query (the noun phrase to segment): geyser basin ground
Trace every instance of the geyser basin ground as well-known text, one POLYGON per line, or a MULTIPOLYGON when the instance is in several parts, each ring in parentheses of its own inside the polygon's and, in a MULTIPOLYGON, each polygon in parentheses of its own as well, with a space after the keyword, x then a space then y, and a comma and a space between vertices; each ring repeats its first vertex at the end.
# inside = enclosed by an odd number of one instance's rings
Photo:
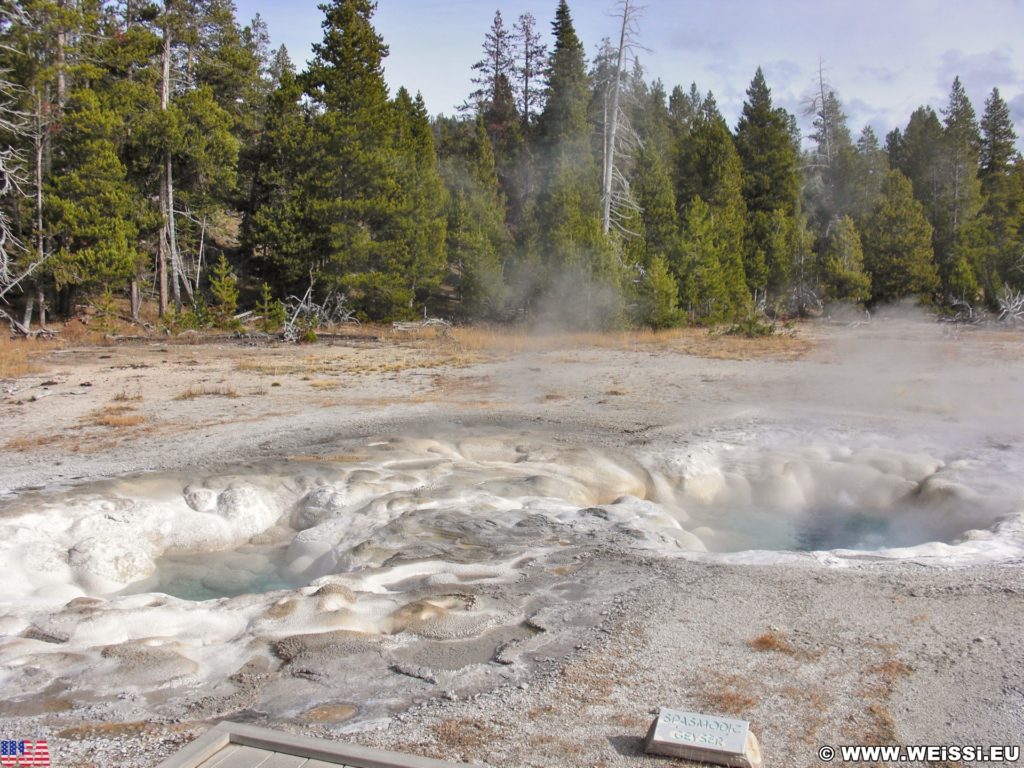
POLYGON ((213 720, 226 717, 490 765, 643 765, 638 746, 653 708, 664 705, 733 714, 754 721, 766 753, 781 765, 812 765, 817 743, 1009 743, 1024 730, 1023 580, 1014 530, 1023 410, 1018 336, 945 336, 932 325, 867 327, 809 329, 818 350, 804 357, 736 360, 699 358, 677 341, 535 350, 468 361, 430 349, 373 347, 294 350, 159 346, 63 352, 44 361, 48 370, 3 406, 8 434, 20 446, 0 468, 0 486, 17 491, 4 503, 3 524, 25 511, 35 515, 30 539, 77 552, 41 571, 10 567, 0 655, 5 691, 0 716, 24 737, 48 738, 60 764, 150 766, 213 720), (283 585, 280 590, 201 601, 147 592, 149 579, 191 580, 196 561, 215 555, 228 566, 189 598, 283 585), (150 420, 142 427, 104 432, 91 424, 107 402, 125 403, 150 420), (337 519, 372 484, 363 531, 337 519), (17 488, 65 483, 62 513, 47 517, 62 490, 34 494, 17 488), (181 390, 234 390, 240 397, 178 399, 181 390), (33 386, 65 381, 51 399, 27 402, 33 386), (596 499, 581 477, 598 469, 607 476, 596 499), (756 493, 773 501, 765 521, 746 500, 756 493), (241 566, 253 576, 249 585, 226 579, 241 566), (197 542, 213 542, 217 553, 191 554, 197 542), (79 476, 124 476, 94 485, 79 476), (514 455, 507 437, 530 444, 514 455), (896 549, 877 550, 880 531, 896 549), (480 442, 498 438, 496 455, 480 442))
MULTIPOLYGON (((336 458, 257 465, 206 476, 158 474, 107 481, 56 494, 36 493, 8 503, 0 527, 0 556, 8 566, 0 594, 9 599, 32 598, 62 602, 75 598, 151 592, 198 600, 305 586, 320 578, 385 572, 396 564, 418 563, 424 572, 450 564, 485 564, 525 555, 515 529, 537 516, 571 539, 618 531, 642 546, 665 554, 740 553, 750 550, 850 551, 902 558, 942 557, 945 564, 1017 559, 1024 553, 1020 537, 1022 492, 1010 479, 1021 475, 998 450, 948 459, 885 445, 878 436, 852 436, 837 444, 815 443, 812 436, 771 444, 707 443, 629 454, 573 444, 548 433, 449 430, 447 439, 398 437, 378 438, 337 446, 336 458)), ((534 541, 530 556, 546 547, 534 541)))
POLYGON ((0 525, 0 556, 7 565, 0 622, 8 639, 0 644, 1 684, 17 705, 31 705, 43 690, 100 702, 128 695, 151 713, 173 718, 240 675, 263 675, 266 682, 248 695, 244 709, 268 718, 341 720, 351 727, 408 707, 428 687, 475 695, 519 678, 523 667, 581 642, 607 612, 587 610, 621 589, 600 571, 578 576, 580 559, 614 543, 623 557, 656 569, 674 559, 771 563, 807 556, 826 564, 848 564, 866 558, 967 565, 1021 559, 1024 549, 1020 495, 998 449, 950 460, 884 445, 877 435, 848 436, 841 443, 815 444, 809 437, 757 444, 745 438, 626 453, 580 445, 548 432, 448 429, 448 439, 395 436, 339 442, 327 458, 259 464, 203 476, 174 473, 126 477, 54 493, 30 493, 7 503, 0 525), (563 576, 540 591, 517 589, 522 583, 539 585, 536 572, 563 576), (337 682, 359 693, 338 698, 337 682))

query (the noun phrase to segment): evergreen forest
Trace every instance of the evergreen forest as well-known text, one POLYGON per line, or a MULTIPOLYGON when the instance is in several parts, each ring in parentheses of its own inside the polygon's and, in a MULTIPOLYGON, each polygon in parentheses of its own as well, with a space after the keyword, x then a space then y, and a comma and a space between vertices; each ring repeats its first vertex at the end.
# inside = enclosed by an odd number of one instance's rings
POLYGON ((376 4, 368 0, 331 0, 322 4, 322 39, 301 72, 258 17, 240 24, 232 0, 0 0, 0 317, 24 329, 87 302, 124 301, 136 319, 145 305, 176 326, 225 325, 241 309, 253 309, 270 324, 279 323, 284 299, 300 295, 343 306, 352 317, 379 322, 441 316, 454 321, 530 322, 541 318, 578 328, 734 323, 818 313, 833 301, 868 306, 914 297, 945 312, 992 312, 1024 289, 1024 169, 1009 108, 995 87, 977 110, 956 78, 944 106, 922 106, 884 137, 849 126, 838 92, 821 77, 806 109, 813 128, 802 136, 796 116, 777 106, 761 68, 752 73, 739 122, 728 125, 710 91, 647 79, 637 57, 635 7, 627 0, 609 20, 609 38, 590 48, 578 37, 567 0, 555 0, 550 26, 527 13, 510 22, 498 11, 482 36, 480 60, 465 63, 474 87, 454 115, 432 117, 415 89, 389 88, 383 73, 389 47, 372 25, 376 4))

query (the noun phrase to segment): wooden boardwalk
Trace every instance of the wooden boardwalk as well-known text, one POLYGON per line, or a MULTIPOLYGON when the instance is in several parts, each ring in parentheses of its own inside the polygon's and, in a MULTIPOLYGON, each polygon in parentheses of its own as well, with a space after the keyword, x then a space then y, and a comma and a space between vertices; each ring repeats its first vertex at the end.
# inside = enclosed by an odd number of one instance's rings
POLYGON ((466 764, 451 763, 407 754, 377 750, 350 744, 287 734, 259 727, 228 722, 222 722, 184 748, 161 763, 157 768, 452 768, 456 766, 466 768, 466 764))

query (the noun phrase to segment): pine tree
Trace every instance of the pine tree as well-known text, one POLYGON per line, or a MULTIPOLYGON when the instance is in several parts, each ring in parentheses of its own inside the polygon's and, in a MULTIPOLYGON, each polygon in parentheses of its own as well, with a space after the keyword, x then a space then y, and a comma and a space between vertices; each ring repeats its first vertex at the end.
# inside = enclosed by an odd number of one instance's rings
POLYGON ((283 77, 287 72, 294 76, 296 74, 296 70, 286 46, 282 44, 271 54, 268 70, 268 75, 270 83, 273 89, 279 88, 283 77))
POLYGON ((644 144, 638 153, 633 190, 641 210, 643 233, 641 263, 650 267, 656 257, 667 257, 675 246, 679 227, 675 195, 669 170, 665 161, 658 152, 655 144, 644 144))
POLYGON ((273 333, 279 331, 287 320, 286 310, 280 299, 274 298, 269 283, 263 282, 261 288, 261 295, 255 307, 255 314, 260 320, 260 327, 264 333, 273 333))
POLYGON ((834 90, 822 90, 820 96, 814 103, 813 130, 809 137, 815 145, 808 158, 809 172, 804 191, 805 208, 814 227, 820 232, 825 232, 834 220, 844 215, 852 214, 857 160, 847 120, 840 101, 834 90))
POLYGON ((138 249, 139 222, 134 191, 128 181, 126 170, 117 153, 116 137, 122 128, 118 115, 102 106, 97 95, 92 90, 75 90, 68 95, 62 122, 62 151, 53 175, 49 200, 50 222, 56 253, 48 267, 58 287, 97 288, 125 285, 136 272, 142 256, 138 249))
POLYGON ((213 297, 213 311, 216 322, 222 327, 229 327, 234 323, 233 317, 237 311, 237 304, 239 295, 238 280, 222 252, 210 275, 210 291, 213 297))
MULTIPOLYGON (((478 87, 461 109, 473 108, 476 115, 482 115, 493 145, 497 172, 506 198, 515 200, 518 206, 517 170, 522 159, 524 126, 517 108, 517 97, 513 84, 517 79, 514 45, 517 39, 504 25, 502 14, 498 9, 483 44, 483 58, 472 66, 478 74, 471 79, 478 87)), ((537 56, 533 40, 528 53, 533 57, 537 56)), ((529 65, 535 70, 538 64, 532 60, 529 65)), ((526 101, 535 100, 534 94, 529 94, 526 101)), ((535 79, 537 72, 531 71, 530 75, 535 79)))
POLYGON ((60 150, 60 121, 67 98, 69 72, 78 61, 77 51, 69 45, 68 32, 76 27, 77 11, 55 0, 32 0, 22 3, 3 3, 0 8, 0 77, 11 86, 4 91, 5 118, 11 121, 10 131, 5 131, 5 165, 8 172, 17 169, 17 176, 5 175, 4 182, 19 179, 28 200, 9 194, 7 202, 16 204, 8 213, 8 228, 24 247, 7 255, 16 257, 5 262, 4 292, 10 289, 11 270, 21 273, 26 277, 18 284, 24 290, 36 290, 40 305, 45 302, 44 291, 52 279, 39 265, 44 265, 54 252, 47 184, 54 167, 55 156, 60 150), (30 275, 30 265, 37 266, 30 275))
POLYGON ((765 292, 770 284, 773 290, 781 288, 789 270, 788 263, 791 259, 784 244, 787 240, 776 236, 781 226, 787 232, 792 229, 799 191, 798 153, 790 134, 789 114, 772 106, 771 95, 762 71, 758 68, 749 88, 736 134, 736 148, 742 164, 743 196, 748 214, 748 224, 744 249, 744 265, 749 290, 765 292))
POLYGON ((885 150, 889 168, 894 170, 905 168, 906 162, 903 149, 904 143, 904 139, 902 131, 898 128, 895 128, 886 134, 885 150))
POLYGON ((186 269, 193 280, 205 258, 200 250, 209 245, 208 231, 211 223, 230 211, 236 210, 240 199, 238 187, 238 159, 240 143, 232 131, 233 122, 230 114, 219 105, 210 86, 202 85, 177 97, 168 112, 173 130, 170 134, 177 209, 188 213, 177 224, 178 247, 184 258, 190 257, 196 266, 186 269))
POLYGON ((279 85, 270 97, 260 142, 254 151, 254 176, 250 207, 242 223, 242 245, 257 275, 272 283, 282 295, 303 292, 317 263, 311 257, 313 238, 324 224, 313 217, 313 203, 309 198, 314 187, 313 180, 320 172, 312 165, 313 137, 301 104, 302 89, 293 73, 286 67, 279 75, 279 85))
POLYGON ((787 221, 788 237, 785 243, 785 247, 791 258, 788 300, 786 306, 789 311, 801 317, 806 317, 817 313, 822 308, 822 294, 823 290, 820 260, 814 248, 815 238, 806 216, 798 211, 796 216, 787 221))
POLYGON ((517 108, 523 123, 525 133, 535 124, 543 106, 544 79, 547 57, 547 48, 536 29, 536 21, 531 13, 521 14, 514 26, 513 36, 514 48, 514 76, 513 81, 517 98, 517 108))
POLYGON ((587 121, 587 110, 589 99, 589 88, 583 47, 576 33, 566 0, 559 0, 555 20, 552 24, 554 44, 549 62, 545 106, 539 121, 541 136, 547 147, 559 154, 580 152, 580 142, 587 143, 590 131, 587 121))
POLYGON ((671 167, 671 154, 673 149, 674 139, 672 128, 672 117, 667 104, 668 97, 662 82, 657 80, 647 86, 643 79, 643 70, 637 60, 631 79, 631 88, 632 92, 628 101, 632 108, 631 123, 639 138, 644 149, 653 151, 660 157, 667 167, 671 167))
MULTIPOLYGON (((682 139, 678 147, 675 173, 676 201, 699 198, 708 206, 710 217, 714 219, 720 269, 727 296, 726 306, 737 312, 744 311, 751 300, 744 260, 744 245, 746 210, 742 194, 742 165, 727 126, 718 109, 713 97, 709 92, 690 132, 682 139)), ((716 303, 716 312, 722 309, 722 303, 716 303)))
POLYGON ((938 223, 941 209, 941 176, 943 145, 943 128, 935 112, 929 107, 919 107, 911 116, 906 128, 899 138, 898 144, 891 143, 889 154, 893 169, 899 171, 912 182, 915 197, 923 204, 930 223, 934 226, 938 223))
POLYGON ((195 65, 195 84, 209 87, 217 104, 231 115, 232 130, 238 139, 248 138, 255 129, 256 112, 260 109, 267 93, 261 72, 269 63, 262 58, 266 55, 267 30, 258 15, 253 26, 241 28, 236 21, 233 0, 205 0, 205 7, 198 23, 198 54, 195 65))
POLYGON ((641 280, 637 310, 637 323, 656 329, 668 328, 678 325, 683 318, 679 306, 678 283, 670 271, 665 256, 658 255, 653 257, 641 280))
POLYGON ((861 220, 872 211, 877 203, 882 184, 889 169, 888 155, 879 145, 878 139, 871 126, 867 125, 863 129, 857 143, 851 191, 849 216, 856 221, 861 220))
POLYGON ((971 273, 970 263, 977 260, 977 255, 971 252, 971 241, 962 237, 964 230, 978 213, 981 206, 981 188, 978 178, 981 138, 975 112, 959 78, 955 78, 951 91, 949 104, 943 112, 944 116, 942 183, 942 208, 937 219, 934 237, 935 256, 946 293, 957 297, 969 295, 977 289, 971 273))
POLYGON ((702 109, 703 99, 695 83, 691 83, 689 92, 684 92, 680 85, 674 86, 669 98, 669 114, 671 119, 670 123, 675 143, 678 144, 692 128, 702 109))
POLYGON ((864 257, 861 239, 853 220, 847 216, 843 216, 828 234, 822 256, 822 276, 825 287, 825 299, 858 302, 866 301, 871 296, 871 279, 864 270, 864 257))
POLYGON ((721 249, 720 241, 715 232, 715 224, 711 209, 698 195, 687 204, 683 225, 680 250, 673 265, 681 286, 680 303, 692 322, 713 323, 726 319, 734 313, 725 283, 720 256, 721 249))
POLYGON ((504 223, 504 200, 499 187, 491 142, 482 117, 478 116, 474 124, 470 126, 461 121, 440 125, 441 135, 438 146, 441 157, 441 169, 448 192, 446 248, 458 304, 456 311, 466 316, 499 319, 505 308, 506 297, 504 280, 506 265, 511 248, 511 239, 504 223))
POLYGON ((735 144, 743 166, 743 194, 749 213, 782 210, 791 215, 795 210, 799 189, 799 159, 789 134, 789 119, 786 111, 772 107, 771 93, 759 66, 747 92, 747 97, 737 126, 735 144))
POLYGON ((511 85, 503 73, 497 77, 493 100, 487 103, 481 114, 484 120, 494 148, 496 168, 503 193, 514 205, 513 215, 517 214, 522 204, 522 192, 519 187, 520 170, 524 162, 524 144, 521 121, 515 106, 515 99, 511 85))
POLYGON ((881 201, 866 221, 862 237, 865 270, 870 274, 872 290, 871 299, 875 302, 886 302, 917 294, 927 294, 939 288, 939 279, 933 258, 931 226, 928 222, 922 204, 914 199, 911 183, 899 171, 890 171, 883 185, 881 201))
POLYGON ((985 105, 985 111, 980 123, 981 134, 980 147, 980 175, 983 192, 990 193, 992 180, 1000 176, 1005 176, 1014 164, 1021 162, 1020 154, 1016 147, 1017 136, 1014 129, 1009 107, 1001 97, 998 88, 994 88, 985 105))
POLYGON ((314 45, 314 58, 301 80, 316 111, 311 122, 312 149, 306 166, 318 172, 305 175, 307 190, 304 199, 313 228, 309 236, 309 269, 320 291, 343 290, 363 317, 382 319, 411 313, 420 287, 413 276, 403 274, 409 255, 406 245, 398 237, 403 228, 397 220, 403 216, 400 156, 394 145, 396 112, 388 98, 382 63, 389 50, 370 23, 377 4, 368 0, 334 0, 321 6, 325 14, 323 41, 314 45))
POLYGON ((588 311, 577 317, 564 317, 559 320, 590 327, 618 322, 620 308, 598 300, 598 295, 617 299, 621 274, 621 264, 610 241, 602 235, 601 226, 600 174, 594 159, 591 142, 592 130, 587 119, 590 92, 582 44, 575 32, 567 3, 560 0, 553 26, 555 39, 550 60, 545 108, 538 125, 540 140, 538 160, 544 171, 536 206, 537 232, 533 242, 540 246, 546 265, 538 293, 547 295, 549 305, 560 310, 579 302, 580 291, 593 299, 588 311))
POLYGON ((414 303, 424 306, 433 302, 444 274, 445 260, 445 191, 438 169, 433 137, 422 96, 411 98, 405 88, 400 88, 395 98, 396 120, 396 149, 400 168, 399 181, 401 188, 400 206, 386 235, 393 240, 400 255, 394 269, 404 280, 411 292, 410 309, 414 303))
POLYGON ((1008 107, 996 88, 992 90, 981 121, 981 163, 979 177, 984 197, 981 212, 968 226, 963 238, 972 245, 967 250, 973 257, 973 268, 987 304, 993 309, 1005 285, 1018 286, 1024 283, 1024 274, 1019 267, 1020 254, 1024 253, 1024 179, 1024 165, 1016 148, 1017 137, 1012 124, 1008 107))
POLYGON ((241 28, 236 20, 232 0, 211 0, 204 15, 199 44, 200 53, 196 66, 196 82, 210 88, 214 100, 231 119, 229 130, 238 143, 240 150, 237 181, 221 193, 224 203, 235 209, 244 209, 249 200, 254 172, 252 150, 256 145, 270 95, 277 83, 270 80, 269 32, 258 13, 249 25, 241 28))
POLYGON ((513 47, 513 34, 505 27, 501 11, 497 9, 491 26, 485 36, 483 47, 484 56, 471 67, 478 73, 471 81, 479 87, 470 94, 470 100, 463 108, 472 107, 478 115, 486 112, 488 107, 500 99, 508 99, 504 94, 499 94, 499 88, 510 89, 514 78, 515 66, 513 47))
POLYGON ((809 137, 815 144, 815 164, 819 167, 831 167, 836 161, 843 147, 851 146, 852 140, 847 123, 847 117, 843 110, 842 105, 835 91, 830 89, 822 92, 820 99, 815 102, 813 113, 813 130, 809 137))

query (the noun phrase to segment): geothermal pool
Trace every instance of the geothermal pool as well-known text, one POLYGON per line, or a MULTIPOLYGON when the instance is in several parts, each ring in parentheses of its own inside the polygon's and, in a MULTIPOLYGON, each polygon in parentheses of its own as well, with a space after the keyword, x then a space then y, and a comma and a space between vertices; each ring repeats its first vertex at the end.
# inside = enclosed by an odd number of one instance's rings
POLYGON ((875 435, 835 440, 715 441, 631 454, 577 445, 551 434, 469 435, 453 441, 408 437, 373 439, 345 446, 348 452, 304 457, 207 474, 150 474, 103 481, 58 492, 30 492, 2 505, 0 550, 7 565, 0 593, 8 600, 66 601, 74 598, 157 592, 197 600, 305 586, 322 577, 359 574, 410 563, 486 564, 521 553, 522 541, 506 534, 531 516, 543 516, 569 536, 616 530, 632 537, 637 546, 669 553, 708 557, 752 551, 859 553, 893 557, 949 556, 964 561, 1016 556, 1013 524, 1019 517, 1015 472, 996 446, 951 457, 920 449, 898 448, 875 435))
MULTIPOLYGON (((738 433, 711 440, 630 450, 599 449, 550 432, 468 432, 454 439, 402 436, 345 441, 309 456, 209 473, 160 473, 113 479, 61 490, 26 492, 0 505, 0 635, 0 682, 12 696, 83 685, 99 697, 132 691, 156 710, 182 690, 229 678, 244 665, 288 663, 309 650, 309 638, 345 633, 353 661, 432 681, 446 657, 423 640, 471 644, 466 653, 483 665, 534 632, 525 622, 530 597, 510 589, 531 569, 553 564, 569 546, 581 552, 612 537, 649 555, 749 563, 804 557, 839 566, 889 559, 956 565, 1019 559, 1024 551, 1024 520, 1014 452, 988 443, 953 453, 877 435, 777 435, 767 439, 738 433), (392 638, 386 649, 367 650, 368 638, 392 638)), ((315 688, 270 690, 264 700, 290 715, 332 694, 315 688)), ((403 693, 368 677, 359 684, 377 687, 382 707, 403 693)), ((564 600, 581 599, 602 585, 562 586, 564 600)))

